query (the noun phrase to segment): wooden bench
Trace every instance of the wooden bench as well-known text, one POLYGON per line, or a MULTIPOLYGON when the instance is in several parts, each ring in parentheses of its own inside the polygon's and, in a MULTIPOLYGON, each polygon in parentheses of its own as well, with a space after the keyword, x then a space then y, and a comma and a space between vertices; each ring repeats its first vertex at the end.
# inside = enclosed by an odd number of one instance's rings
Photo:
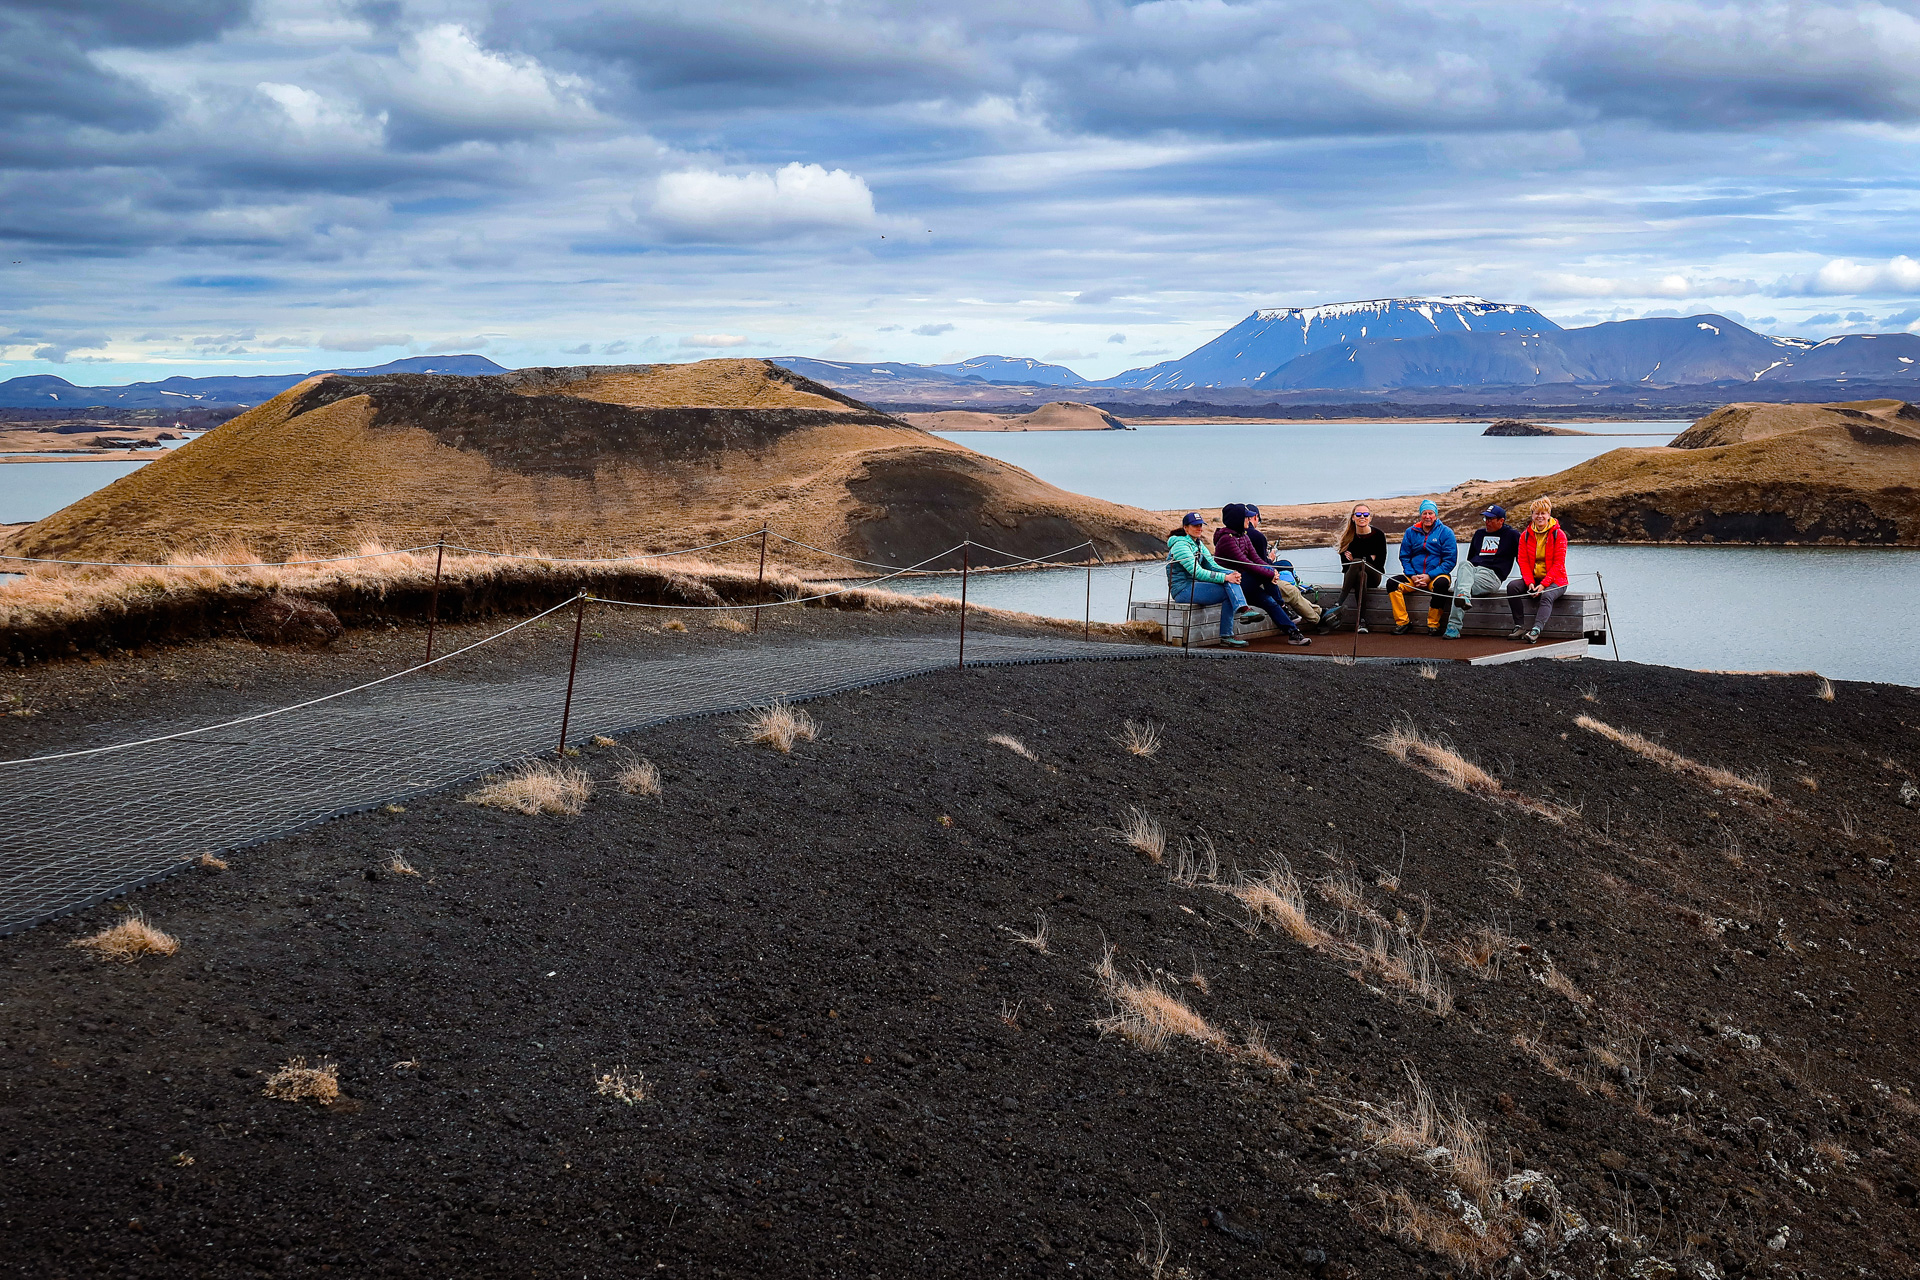
MULTIPOLYGON (((1194 606, 1161 600, 1133 600, 1128 620, 1160 623, 1166 643, 1196 647, 1218 646, 1219 605, 1194 606)), ((1590 644, 1604 644, 1606 618, 1600 594, 1570 591, 1555 602, 1554 612, 1542 634, 1542 643, 1584 639, 1590 644)), ((1463 621, 1462 635, 1503 637, 1514 629, 1509 602, 1504 598, 1474 598, 1463 621)), ((1363 615, 1371 632, 1387 633, 1395 626, 1386 590, 1368 591, 1363 615)), ((1263 613, 1257 622, 1237 622, 1234 635, 1247 639, 1281 634, 1263 613)), ((1426 622, 1425 598, 1408 592, 1408 613, 1417 634, 1426 622)), ((1339 599, 1339 587, 1320 585, 1315 594, 1325 608, 1339 599)), ((1451 611, 1451 601, 1446 601, 1442 619, 1442 630, 1451 611)), ((1534 611, 1530 604, 1522 612, 1530 626, 1534 611)), ((1339 623, 1341 631, 1351 630, 1350 620, 1343 616, 1339 623)))

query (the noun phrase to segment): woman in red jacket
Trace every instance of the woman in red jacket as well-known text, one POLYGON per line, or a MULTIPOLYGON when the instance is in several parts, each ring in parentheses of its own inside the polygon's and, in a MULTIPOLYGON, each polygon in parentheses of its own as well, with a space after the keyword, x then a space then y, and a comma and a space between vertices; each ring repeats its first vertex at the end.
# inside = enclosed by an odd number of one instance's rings
POLYGON ((1508 583, 1506 587, 1515 627, 1509 638, 1531 644, 1538 641, 1553 611, 1553 605, 1568 589, 1566 558, 1568 538, 1552 514, 1552 502, 1543 496, 1533 502, 1529 524, 1520 537, 1516 563, 1520 576, 1508 583), (1535 619, 1530 630, 1523 619, 1523 608, 1529 601, 1536 605, 1535 619))

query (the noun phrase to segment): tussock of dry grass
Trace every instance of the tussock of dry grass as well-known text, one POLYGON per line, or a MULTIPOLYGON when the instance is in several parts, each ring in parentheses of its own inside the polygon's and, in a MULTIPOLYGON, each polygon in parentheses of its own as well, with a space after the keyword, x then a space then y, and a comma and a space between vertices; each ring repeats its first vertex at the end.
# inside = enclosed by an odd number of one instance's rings
POLYGON ((1487 1227, 1478 1233, 1460 1217, 1415 1200, 1404 1187, 1389 1193, 1375 1187, 1377 1224, 1379 1230, 1441 1255, 1465 1271, 1477 1274, 1490 1274, 1511 1252, 1513 1235, 1505 1224, 1487 1227))
POLYGON ((617 1065, 596 1077, 595 1088, 597 1096, 609 1097, 631 1106, 651 1099, 653 1087, 641 1071, 630 1070, 625 1065, 617 1065))
POLYGON ((1246 1041, 1236 1050, 1239 1055, 1259 1065, 1280 1073, 1290 1073, 1293 1065, 1291 1061, 1277 1053, 1268 1045, 1264 1029, 1257 1026, 1248 1027, 1246 1041))
POLYGON ((1219 1049, 1228 1046, 1227 1038, 1177 996, 1153 979, 1136 983, 1120 976, 1114 969, 1109 949, 1095 967, 1107 995, 1115 1005, 1114 1014, 1095 1020, 1094 1025, 1102 1034, 1117 1033, 1150 1051, 1159 1050, 1176 1037, 1191 1039, 1219 1049))
POLYGON ((197 860, 197 865, 205 869, 213 871, 224 871, 228 869, 229 865, 227 861, 218 857, 210 852, 203 852, 197 860))
POLYGON ((1000 746, 1029 761, 1037 761, 1039 757, 1035 753, 1016 737, 1008 734, 1001 733, 989 736, 986 740, 989 744, 1000 746))
POLYGON ((1120 741, 1129 754, 1141 757, 1151 757, 1157 753, 1161 745, 1160 727, 1150 720, 1136 721, 1129 719, 1123 723, 1123 732, 1120 741))
POLYGON ((130 963, 146 956, 172 956, 179 950, 179 940, 147 923, 143 917, 136 913, 128 918, 95 934, 74 941, 68 945, 90 951, 96 958, 130 963))
POLYGON ((611 748, 618 745, 616 739, 602 735, 594 735, 590 740, 591 745, 598 748, 611 748))
POLYGON ((1835 700, 1835 689, 1830 679, 1822 677, 1818 681, 1812 696, 1822 701, 1831 702, 1835 700))
POLYGON ((1548 989, 1574 1003, 1583 1006, 1590 1003, 1590 998, 1579 991, 1572 978, 1553 964, 1551 957, 1545 957, 1546 967, 1541 980, 1548 989))
POLYGON ((1374 745, 1438 782, 1464 793, 1510 804, 1556 823, 1565 822, 1571 812, 1563 808, 1505 788, 1491 773, 1466 758, 1442 740, 1426 737, 1410 720, 1396 721, 1387 732, 1372 739, 1374 745))
POLYGON ((585 771, 578 767, 542 760, 525 764, 511 774, 490 778, 478 789, 464 798, 468 803, 531 815, 544 814, 579 815, 591 794, 592 783, 585 771))
POLYGON ((1469 931, 1467 935, 1452 944, 1449 951, 1460 964, 1481 979, 1493 980, 1498 978, 1505 957, 1513 941, 1503 930, 1492 924, 1481 924, 1469 931))
POLYGON ((1286 862, 1282 860, 1252 876, 1242 875, 1219 887, 1239 900, 1249 911, 1255 923, 1271 925, 1297 942, 1316 949, 1330 941, 1327 933, 1311 921, 1306 912, 1305 895, 1298 878, 1286 862))
POLYGON ((386 867, 389 874, 416 877, 421 873, 399 854, 395 852, 386 867))
POLYGON ((1373 926, 1367 946, 1346 944, 1347 953, 1362 966, 1356 977, 1373 976, 1396 995, 1412 997, 1443 1018, 1453 1011, 1454 1001, 1450 985, 1431 951, 1416 939, 1402 932, 1373 926))
POLYGON ((796 743, 816 741, 819 731, 818 724, 810 714, 781 700, 776 701, 753 712, 744 723, 747 741, 766 745, 783 754, 790 753, 796 743))
POLYGON ((667 632, 684 633, 687 629, 686 624, 682 621, 678 619, 671 619, 662 624, 661 630, 667 632))
POLYGON ((1120 841, 1144 854, 1152 863, 1159 864, 1164 861, 1166 850, 1166 834, 1160 823, 1138 807, 1129 808, 1124 824, 1117 831, 1120 841))
POLYGON ((1633 731, 1619 729, 1586 715, 1575 717, 1575 725, 1605 738, 1672 772, 1718 788, 1759 796, 1770 795, 1770 787, 1761 779, 1749 779, 1686 757, 1633 731))
POLYGON ((657 766, 649 760, 639 758, 624 767, 616 777, 616 784, 624 794, 655 798, 663 793, 662 780, 657 766))
POLYGON ((1193 841, 1183 839, 1168 868, 1168 878, 1170 882, 1186 888, 1196 887, 1203 879, 1210 884, 1218 880, 1219 856, 1217 847, 1208 833, 1200 833, 1193 841))
POLYGON ((1049 948, 1049 923, 1044 911, 1036 911, 1036 926, 1031 934, 1023 934, 1007 926, 1003 926, 1012 936, 1014 940, 1030 947, 1042 955, 1051 954, 1049 948))
POLYGON ((310 1067, 304 1057, 294 1057, 267 1078, 264 1088, 266 1096, 279 1100, 294 1102, 309 1101, 322 1104, 334 1101, 340 1095, 337 1064, 323 1059, 310 1067))
POLYGON ((746 633, 751 629, 749 624, 729 615, 722 614, 713 616, 710 624, 716 629, 736 634, 746 633))
POLYGON ((1437 665, 1432 663, 1423 663, 1417 669, 1417 673, 1420 678, 1431 680, 1437 680, 1439 675, 1439 669, 1437 665))
POLYGON ((1334 907, 1343 917, 1350 916, 1384 925, 1384 918, 1367 902, 1363 886, 1356 872, 1348 869, 1315 880, 1315 890, 1322 899, 1334 907))

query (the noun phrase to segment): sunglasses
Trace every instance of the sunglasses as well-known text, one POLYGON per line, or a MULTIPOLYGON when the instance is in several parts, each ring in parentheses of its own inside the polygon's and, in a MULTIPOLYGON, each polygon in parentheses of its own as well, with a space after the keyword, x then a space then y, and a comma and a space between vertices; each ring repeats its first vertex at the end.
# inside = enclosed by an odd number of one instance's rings
POLYGON ((1352 518, 1359 519, 1371 519, 1371 511, 1355 511, 1352 518))

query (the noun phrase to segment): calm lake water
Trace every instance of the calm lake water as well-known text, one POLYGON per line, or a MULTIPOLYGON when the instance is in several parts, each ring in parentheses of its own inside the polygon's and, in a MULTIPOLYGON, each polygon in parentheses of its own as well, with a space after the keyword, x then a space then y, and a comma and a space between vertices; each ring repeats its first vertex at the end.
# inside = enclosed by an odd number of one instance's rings
MULTIPOLYGON (((118 460, 0 463, 0 524, 38 520, 146 465, 159 451, 142 451, 153 456, 118 460)), ((178 448, 198 437, 198 433, 188 439, 162 442, 164 449, 178 448)))
POLYGON ((1618 447, 1664 445, 1689 423, 1672 421, 1561 425, 1614 435, 1578 437, 1486 437, 1484 423, 1259 424, 1255 423, 1191 423, 1140 426, 1131 431, 938 433, 945 438, 1019 466, 1067 490, 1155 510, 1179 506, 1218 508, 1229 501, 1281 504, 1384 498, 1445 490, 1470 479, 1497 480, 1554 473, 1618 447))

